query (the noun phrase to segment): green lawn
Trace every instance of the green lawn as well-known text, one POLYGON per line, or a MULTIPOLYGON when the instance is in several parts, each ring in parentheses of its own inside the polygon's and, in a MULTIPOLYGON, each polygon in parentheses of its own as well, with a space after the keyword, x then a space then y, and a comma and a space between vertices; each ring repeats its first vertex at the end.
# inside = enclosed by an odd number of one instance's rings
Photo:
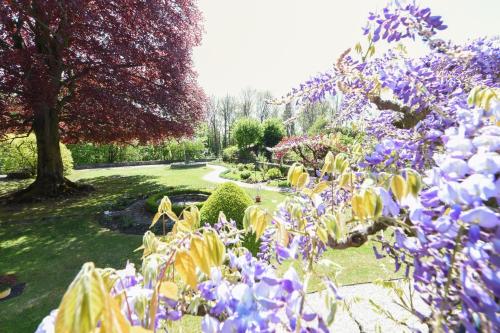
MULTIPOLYGON (((97 190, 87 196, 70 198, 58 202, 47 201, 26 206, 0 206, 0 274, 15 273, 20 281, 27 283, 24 293, 20 296, 7 301, 0 301, 0 332, 33 332, 41 319, 57 306, 66 288, 84 262, 93 261, 100 267, 123 268, 127 259, 137 263, 139 259, 138 255, 131 252, 141 244, 141 235, 125 235, 102 228, 97 222, 97 216, 102 211, 127 206, 137 198, 161 191, 168 186, 188 186, 208 188, 215 188, 214 184, 205 181, 201 178, 208 172, 208 168, 173 170, 166 166, 147 166, 135 168, 117 168, 75 171, 69 178, 75 181, 82 181, 93 185, 97 190)), ((344 267, 339 279, 343 283, 364 282, 380 277, 389 277, 374 259, 370 247, 366 246, 360 248, 333 252, 329 251, 325 254, 344 267)), ((285 198, 285 194, 276 192, 260 191, 264 207, 272 210, 285 198)), ((10 181, 0 180, 0 195, 26 185, 31 181, 10 181)), ((199 318, 187 318, 183 323, 183 328, 193 331, 192 327, 197 325, 199 318)), ((253 197, 257 194, 254 189, 244 189, 253 197)))

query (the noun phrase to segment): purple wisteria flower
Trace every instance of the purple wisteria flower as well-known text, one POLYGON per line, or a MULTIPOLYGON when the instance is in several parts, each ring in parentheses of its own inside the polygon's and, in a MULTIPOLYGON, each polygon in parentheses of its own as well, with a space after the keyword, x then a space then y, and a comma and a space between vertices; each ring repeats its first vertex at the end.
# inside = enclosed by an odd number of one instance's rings
MULTIPOLYGON (((413 257, 415 287, 426 303, 432 307, 435 314, 441 316, 441 324, 444 329, 454 331, 462 327, 471 332, 487 331, 491 328, 500 327, 498 297, 500 297, 500 256, 498 255, 500 246, 500 214, 498 206, 500 199, 500 189, 498 180, 500 169, 500 157, 496 144, 500 131, 491 127, 499 118, 492 118, 486 111, 474 109, 467 110, 461 109, 460 126, 448 129, 444 138, 446 151, 440 155, 436 154, 436 165, 425 177, 428 188, 419 195, 420 207, 410 208, 409 217, 413 224, 412 228, 414 235, 409 235, 401 229, 396 229, 394 249, 400 253, 395 256, 397 269, 400 264, 402 256, 408 254, 413 257), (481 139, 478 145, 476 139, 485 133, 493 139, 487 140, 481 139), (482 320, 478 320, 478 313, 483 314, 482 320)), ((385 256, 376 251, 377 258, 385 256)))

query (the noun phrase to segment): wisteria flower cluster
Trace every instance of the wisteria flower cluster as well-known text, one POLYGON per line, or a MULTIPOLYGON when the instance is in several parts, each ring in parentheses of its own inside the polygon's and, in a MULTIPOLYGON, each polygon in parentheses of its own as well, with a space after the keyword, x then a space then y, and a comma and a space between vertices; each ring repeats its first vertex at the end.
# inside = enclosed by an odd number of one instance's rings
POLYGON ((213 270, 211 279, 202 283, 198 286, 202 297, 213 305, 203 319, 201 328, 205 332, 256 332, 293 331, 310 332, 328 332, 327 326, 323 318, 315 313, 306 312, 304 308, 305 290, 303 285, 294 269, 290 268, 281 278, 277 277, 274 269, 267 264, 256 259, 248 252, 238 257, 229 252, 230 260, 229 268, 241 272, 241 280, 237 283, 231 283, 223 278, 221 272, 216 269, 213 270))
POLYGON ((326 95, 336 95, 341 97, 340 109, 337 116, 338 121, 360 123, 366 127, 366 133, 379 139, 396 139, 408 142, 404 145, 414 150, 415 154, 406 154, 408 159, 399 159, 400 163, 407 163, 415 169, 421 169, 432 163, 432 154, 439 146, 436 133, 457 125, 456 107, 466 107, 463 103, 474 86, 499 87, 500 81, 498 75, 500 64, 498 53, 500 49, 500 37, 474 39, 463 46, 441 41, 438 48, 434 47, 438 40, 434 38, 438 31, 446 28, 439 16, 432 15, 430 8, 423 8, 414 3, 406 5, 396 1, 379 13, 371 13, 367 30, 368 45, 364 48, 359 42, 353 50, 349 49, 340 56, 334 67, 325 74, 320 74, 301 85, 299 89, 294 90, 279 102, 295 101, 301 105, 323 100, 326 95), (386 40, 390 43, 409 38, 414 39, 418 34, 431 48, 428 54, 420 58, 411 57, 404 48, 393 48, 380 56, 376 56, 375 47, 380 40, 386 40))
POLYGON ((495 331, 500 327, 498 298, 500 294, 500 259, 498 246, 500 242, 500 216, 498 206, 500 202, 500 127, 496 124, 500 119, 500 108, 498 102, 494 102, 489 111, 479 108, 458 109, 459 127, 449 127, 442 137, 446 152, 434 155, 436 166, 426 173, 426 189, 412 202, 400 202, 397 211, 403 211, 411 222, 407 228, 396 228, 394 245, 384 242, 382 253, 395 254, 397 267, 403 263, 412 266, 415 287, 425 302, 430 305, 432 311, 431 318, 427 318, 436 328, 455 331, 464 326, 468 332, 495 331))
POLYGON ((423 38, 428 39, 436 34, 436 30, 443 30, 448 27, 444 25, 440 16, 432 16, 430 8, 421 8, 415 4, 409 4, 402 7, 396 0, 394 4, 383 9, 383 13, 370 13, 368 19, 370 23, 364 30, 364 34, 373 33, 373 41, 375 42, 381 39, 390 42, 397 42, 405 38, 410 38, 415 39, 416 35, 420 36, 423 38))

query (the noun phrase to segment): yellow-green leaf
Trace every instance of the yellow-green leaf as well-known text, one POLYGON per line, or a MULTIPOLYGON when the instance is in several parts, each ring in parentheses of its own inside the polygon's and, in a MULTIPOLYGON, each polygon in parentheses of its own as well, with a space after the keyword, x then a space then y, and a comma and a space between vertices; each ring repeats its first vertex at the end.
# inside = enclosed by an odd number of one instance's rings
POLYGON ((158 212, 163 213, 165 213, 172 210, 172 205, 170 199, 167 197, 169 196, 164 196, 160 202, 158 209, 158 212))
POLYGON ((169 281, 163 281, 160 286, 159 291, 160 294, 168 298, 173 300, 177 300, 178 298, 178 287, 176 283, 169 281))
POLYGON ((287 177, 288 181, 292 186, 296 186, 299 176, 301 175, 304 169, 304 167, 299 163, 294 163, 290 168, 288 172, 288 176, 287 177))
POLYGON ((250 231, 251 228, 257 215, 258 209, 258 207, 254 205, 247 207, 244 213, 243 224, 244 230, 249 231, 250 231))
POLYGON ((225 254, 225 247, 222 241, 221 241, 216 233, 209 231, 204 233, 204 238, 206 242, 208 250, 208 256, 212 266, 220 266, 224 262, 225 254))
POLYGON ((322 166, 321 178, 324 174, 328 173, 332 174, 334 170, 334 163, 335 157, 331 151, 329 151, 325 157, 325 161, 323 167, 322 166))
POLYGON ((407 192, 407 185, 405 180, 402 176, 398 175, 394 175, 391 180, 390 186, 393 193, 397 199, 399 201, 400 201, 406 196, 407 192))
POLYGON ((105 305, 106 292, 103 281, 95 268, 93 263, 89 262, 84 264, 82 268, 66 291, 61 302, 55 322, 55 332, 72 332, 77 333, 90 332, 95 330, 99 321, 105 305))
POLYGON ((115 284, 116 280, 118 279, 118 275, 117 275, 115 270, 111 268, 107 268, 103 269, 97 268, 96 270, 101 277, 104 283, 105 287, 108 292, 111 292, 112 289, 115 284))
POLYGON ((116 300, 109 293, 105 299, 104 310, 100 322, 101 322, 100 333, 130 333, 130 327, 129 323, 125 318, 121 311, 120 307, 116 300))
POLYGON ((289 234, 285 227, 283 223, 279 222, 277 222, 276 229, 276 241, 283 246, 288 246, 289 240, 289 234))
POLYGON ((420 175, 415 171, 411 169, 406 169, 406 178, 407 188, 408 192, 414 196, 417 196, 422 186, 422 183, 420 175))
POLYGON ((468 103, 470 106, 474 106, 482 108, 488 111, 490 109, 492 102, 499 99, 500 89, 491 88, 487 87, 481 87, 477 86, 470 91, 468 99, 468 103))
POLYGON ((304 172, 300 174, 297 180, 296 185, 297 189, 300 190, 304 188, 309 182, 309 174, 306 172, 304 172))
POLYGON ((323 243, 327 243, 328 241, 328 234, 326 230, 320 226, 318 226, 316 232, 318 236, 323 243))
POLYGON ((190 248, 190 254, 196 266, 204 273, 208 276, 210 276, 210 261, 209 257, 210 253, 207 245, 205 239, 195 236, 191 239, 190 248))
POLYGON ((342 174, 339 181, 339 186, 343 188, 350 188, 352 183, 352 173, 350 172, 346 172, 342 174))
POLYGON ((354 194, 351 201, 354 215, 358 217, 360 220, 364 220, 366 217, 366 215, 363 203, 363 197, 358 194, 354 194))
POLYGON ((312 192, 314 194, 320 194, 330 187, 328 182, 324 181, 322 181, 316 185, 312 192))
POLYGON ((146 329, 141 326, 133 326, 131 327, 130 328, 130 333, 152 333, 155 331, 146 329))
POLYGON ((196 290, 197 283, 197 279, 196 274, 195 265, 193 260, 187 251, 179 251, 176 255, 176 260, 175 258, 174 266, 176 270, 179 274, 184 282, 192 288, 196 290))
POLYGON ((168 211, 167 210, 165 214, 172 220, 176 222, 178 221, 178 218, 176 214, 171 210, 168 211))
POLYGON ((188 233, 192 231, 193 230, 190 224, 184 220, 178 220, 174 225, 172 231, 174 234, 179 233, 188 233))
POLYGON ((253 226, 253 228, 256 234, 256 239, 260 239, 260 238, 269 224, 271 220, 271 216, 265 211, 261 210, 258 214, 255 222, 253 226))
POLYGON ((159 212, 157 212, 154 216, 151 224, 150 227, 151 229, 154 226, 163 214, 159 212))
POLYGON ((334 167, 336 172, 340 174, 344 172, 346 169, 348 165, 348 163, 346 159, 347 157, 344 153, 340 153, 335 156, 334 167))

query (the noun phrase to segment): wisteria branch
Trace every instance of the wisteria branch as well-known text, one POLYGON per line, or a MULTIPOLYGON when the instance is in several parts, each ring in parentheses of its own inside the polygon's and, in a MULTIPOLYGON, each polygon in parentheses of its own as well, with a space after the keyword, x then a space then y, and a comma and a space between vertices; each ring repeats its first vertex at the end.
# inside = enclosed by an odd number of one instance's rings
POLYGON ((375 105, 379 110, 389 110, 397 112, 403 114, 403 118, 395 122, 393 125, 400 129, 409 129, 414 127, 422 120, 432 111, 431 108, 427 108, 417 113, 413 112, 410 107, 406 106, 402 106, 394 102, 390 101, 383 100, 380 96, 376 95, 369 95, 369 101, 375 105))
POLYGON ((346 238, 342 240, 334 240, 333 238, 329 237, 327 245, 333 249, 345 249, 353 247, 359 247, 368 241, 368 236, 373 235, 380 231, 385 230, 389 227, 399 225, 398 221, 396 219, 388 217, 380 217, 371 224, 369 225, 361 225, 350 231, 346 238))

